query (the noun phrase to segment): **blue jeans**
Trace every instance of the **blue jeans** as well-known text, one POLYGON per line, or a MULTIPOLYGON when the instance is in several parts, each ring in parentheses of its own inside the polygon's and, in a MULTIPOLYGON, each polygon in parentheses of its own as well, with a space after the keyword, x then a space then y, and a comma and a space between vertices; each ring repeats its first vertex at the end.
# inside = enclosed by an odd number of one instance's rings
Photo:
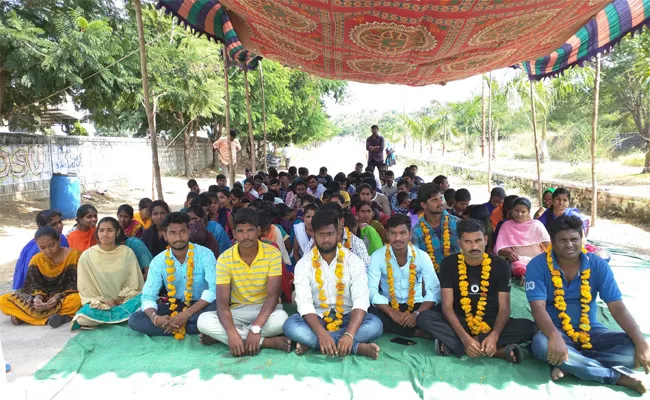
MULTIPOLYGON (((613 366, 624 366, 630 368, 634 368, 635 345, 626 333, 618 331, 613 331, 603 327, 595 327, 590 332, 592 349, 584 350, 563 332, 561 334, 568 348, 569 360, 558 367, 564 372, 575 375, 579 379, 614 385, 620 379, 620 374, 612 369, 613 366)), ((540 330, 532 339, 532 354, 541 361, 547 362, 548 338, 540 330)))
MULTIPOLYGON (((298 314, 294 314, 285 322, 283 328, 285 336, 294 341, 307 346, 313 349, 320 349, 320 345, 316 334, 312 330, 304 319, 298 314)), ((366 314, 354 338, 352 350, 352 354, 356 354, 359 343, 367 343, 377 339, 383 334, 383 326, 381 320, 373 314, 366 314)), ((328 332, 337 344, 346 331, 347 326, 349 325, 351 313, 344 315, 341 327, 336 331, 332 332, 328 332)), ((323 327, 327 326, 323 319, 319 317, 319 321, 323 327)))

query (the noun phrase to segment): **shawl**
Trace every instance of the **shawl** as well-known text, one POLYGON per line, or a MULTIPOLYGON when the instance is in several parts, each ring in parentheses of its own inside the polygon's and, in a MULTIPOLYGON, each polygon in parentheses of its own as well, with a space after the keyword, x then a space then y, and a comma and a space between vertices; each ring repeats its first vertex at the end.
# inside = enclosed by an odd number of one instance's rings
POLYGON ((526 222, 518 223, 513 220, 505 221, 501 227, 494 248, 494 254, 497 254, 502 249, 510 247, 521 247, 535 245, 544 242, 550 242, 550 237, 543 224, 537 220, 532 219, 526 222))
POLYGON ((106 303, 111 300, 121 297, 127 300, 139 294, 143 288, 144 280, 138 262, 134 253, 129 247, 121 245, 111 251, 104 251, 97 245, 92 247, 82 254, 79 260, 77 272, 79 277, 77 283, 82 304, 90 304, 91 308, 107 309, 111 308, 106 303))
POLYGON ((94 227, 87 231, 82 231, 78 229, 75 230, 69 234, 68 234, 67 238, 69 245, 69 247, 78 250, 79 252, 83 252, 92 246, 96 245, 97 243, 95 236, 96 227, 94 227))
POLYGON ((128 226, 125 228, 123 228, 124 232, 127 237, 135 237, 139 238, 141 237, 144 230, 143 226, 137 220, 133 219, 132 219, 128 226))
POLYGON ((139 211, 137 212, 135 212, 134 215, 133 219, 138 222, 142 225, 144 229, 148 229, 152 224, 152 220, 149 218, 146 219, 146 220, 141 216, 139 211))
POLYGON ((65 296, 77 292, 77 265, 81 253, 75 249, 70 249, 64 260, 60 263, 56 265, 47 257, 43 253, 39 253, 32 258, 23 287, 19 293, 28 297, 33 297, 37 295, 42 295, 46 299, 58 294, 65 296))

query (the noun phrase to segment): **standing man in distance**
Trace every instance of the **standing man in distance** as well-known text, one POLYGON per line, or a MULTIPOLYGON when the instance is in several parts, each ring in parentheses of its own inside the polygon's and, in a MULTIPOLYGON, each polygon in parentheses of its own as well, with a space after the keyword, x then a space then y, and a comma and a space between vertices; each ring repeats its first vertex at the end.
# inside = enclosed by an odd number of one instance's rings
MULTIPOLYGON (((219 155, 219 160, 224 174, 229 180, 230 176, 230 166, 231 156, 228 147, 228 137, 223 136, 213 143, 213 148, 217 150, 219 155)), ((236 130, 232 129, 230 131, 230 137, 232 156, 232 162, 234 171, 236 171, 237 157, 237 152, 241 150, 241 146, 237 138, 236 139, 237 134, 236 130)))
POLYGON ((372 125, 371 129, 372 135, 366 139, 366 148, 368 152, 368 157, 367 168, 372 172, 374 172, 374 168, 382 165, 384 160, 383 159, 383 154, 385 142, 383 137, 378 134, 379 130, 378 125, 372 125))

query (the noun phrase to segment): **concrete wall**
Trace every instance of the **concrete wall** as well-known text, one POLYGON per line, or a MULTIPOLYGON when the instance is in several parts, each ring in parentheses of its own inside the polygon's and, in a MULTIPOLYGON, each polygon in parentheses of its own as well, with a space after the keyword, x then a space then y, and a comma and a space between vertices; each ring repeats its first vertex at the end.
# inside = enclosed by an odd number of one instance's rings
MULTIPOLYGON (((151 161, 150 140, 146 139, 87 137, 47 136, 6 133, 0 133, 0 202, 49 197, 49 182, 53 173, 76 173, 80 178, 83 190, 104 188, 114 185, 125 184, 130 180, 136 179, 140 181, 150 179, 152 170, 151 161)), ((182 174, 184 170, 184 158, 183 143, 180 138, 170 145, 168 141, 159 141, 159 157, 162 174, 182 174)), ((199 138, 191 155, 192 166, 195 171, 210 166, 212 162, 212 150, 208 140, 199 138)))
MULTIPOLYGON (((637 197, 598 189, 598 215, 609 217, 614 217, 633 221, 637 223, 650 223, 650 197, 637 197)), ((577 207, 588 216, 591 212, 592 202, 592 191, 590 185, 542 179, 542 188, 555 187, 553 188, 564 187, 570 191, 572 199, 572 206, 577 207)), ((410 162, 420 165, 424 164, 431 168, 438 174, 461 177, 465 179, 483 182, 487 183, 487 172, 473 167, 468 167, 455 164, 440 163, 417 160, 410 160, 410 162)), ((537 198, 537 183, 534 177, 496 171, 492 175, 493 183, 501 184, 506 188, 517 188, 529 195, 534 203, 537 198)))

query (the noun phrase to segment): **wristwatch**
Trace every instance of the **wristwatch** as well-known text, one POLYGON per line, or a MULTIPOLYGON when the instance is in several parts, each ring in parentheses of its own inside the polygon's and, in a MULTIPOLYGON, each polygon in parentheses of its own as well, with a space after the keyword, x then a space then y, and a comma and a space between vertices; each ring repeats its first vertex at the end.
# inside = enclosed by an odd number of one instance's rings
POLYGON ((252 327, 251 325, 250 331, 254 334, 259 334, 261 331, 261 327, 259 326, 253 325, 252 327))

